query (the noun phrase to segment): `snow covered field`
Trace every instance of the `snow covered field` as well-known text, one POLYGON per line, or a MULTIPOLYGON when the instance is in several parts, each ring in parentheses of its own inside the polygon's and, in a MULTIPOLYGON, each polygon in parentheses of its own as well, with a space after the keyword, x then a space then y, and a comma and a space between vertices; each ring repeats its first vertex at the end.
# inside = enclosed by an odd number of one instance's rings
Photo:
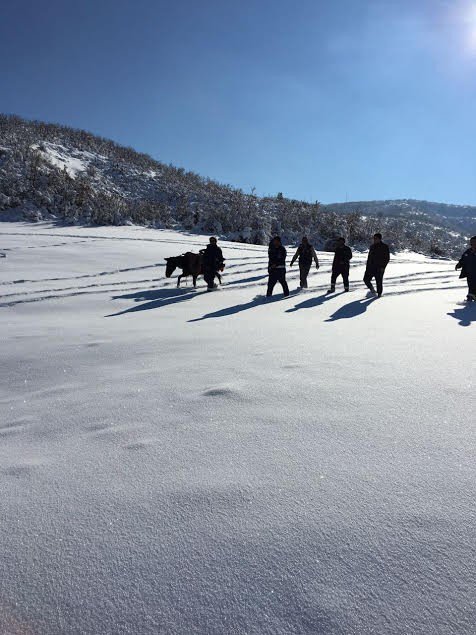
MULTIPOLYGON (((320 254, 321 270, 310 277, 310 291, 263 302, 266 279, 266 248, 229 243, 223 245, 227 264, 222 291, 207 295, 201 278, 197 291, 164 278, 164 258, 206 245, 206 238, 135 228, 89 228, 1 223, 0 234, 0 310, 1 355, 0 412, 0 633, 27 635, 154 633, 261 634, 467 634, 476 632, 476 474, 475 377, 476 306, 464 306, 465 285, 458 280, 453 263, 403 253, 388 266, 383 299, 367 300, 362 282, 364 257, 356 254, 351 271, 352 293, 327 297, 331 254, 320 254)), ((297 286, 297 266, 289 276, 291 290, 297 286)))

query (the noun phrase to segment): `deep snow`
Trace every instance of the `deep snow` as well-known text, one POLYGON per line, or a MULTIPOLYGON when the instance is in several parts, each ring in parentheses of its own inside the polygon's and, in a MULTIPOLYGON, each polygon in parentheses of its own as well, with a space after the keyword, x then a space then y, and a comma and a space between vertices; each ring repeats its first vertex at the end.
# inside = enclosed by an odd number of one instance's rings
MULTIPOLYGON (((331 254, 320 254, 321 270, 311 275, 309 291, 265 302, 266 248, 224 243, 227 264, 222 291, 207 295, 201 278, 197 292, 164 278, 164 257, 203 246, 206 238, 135 228, 59 228, 2 222, 0 232, 0 304, 1 361, 0 408, 0 632, 38 634, 201 633, 464 634, 476 631, 476 461, 474 398, 476 307, 461 304, 466 291, 450 263, 405 253, 393 259, 387 271, 384 298, 368 301, 362 283, 364 257, 356 255, 351 271, 352 293, 327 297, 331 254)), ((297 285, 297 268, 292 268, 291 289, 297 285)))

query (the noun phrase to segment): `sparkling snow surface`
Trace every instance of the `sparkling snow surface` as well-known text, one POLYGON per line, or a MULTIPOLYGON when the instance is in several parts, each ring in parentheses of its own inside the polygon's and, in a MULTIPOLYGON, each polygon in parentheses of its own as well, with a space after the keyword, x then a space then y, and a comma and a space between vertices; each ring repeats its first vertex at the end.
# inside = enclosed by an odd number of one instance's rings
MULTIPOLYGON (((476 632, 476 443, 475 396, 476 306, 464 306, 465 286, 458 280, 453 263, 402 253, 388 267, 383 299, 367 300, 362 282, 364 256, 356 255, 351 272, 352 292, 327 297, 331 254, 320 254, 321 270, 311 274, 309 291, 265 302, 266 248, 228 243, 223 245, 227 262, 223 290, 208 295, 200 278, 197 291, 164 278, 164 257, 206 245, 206 238, 135 228, 62 228, 1 223, 0 232, 0 308, 0 633, 31 635, 152 633, 191 634, 467 634, 476 632)), ((291 269, 291 289, 296 287, 297 268, 291 269)))

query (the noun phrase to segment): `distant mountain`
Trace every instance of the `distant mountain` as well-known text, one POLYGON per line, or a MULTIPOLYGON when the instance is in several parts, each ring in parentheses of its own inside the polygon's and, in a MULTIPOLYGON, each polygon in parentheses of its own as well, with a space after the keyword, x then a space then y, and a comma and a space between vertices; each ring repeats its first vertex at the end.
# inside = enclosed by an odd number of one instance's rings
POLYGON ((189 231, 213 233, 229 239, 265 244, 273 234, 280 233, 286 241, 293 242, 304 234, 309 235, 318 248, 330 248, 336 235, 344 235, 355 248, 365 248, 374 231, 382 231, 395 250, 406 249, 439 256, 454 256, 460 252, 470 234, 476 232, 476 207, 459 206, 412 200, 356 202, 324 205, 289 199, 280 194, 274 197, 260 197, 157 161, 148 156, 87 132, 53 124, 29 121, 10 115, 0 115, 0 219, 26 218, 33 221, 46 218, 65 223, 114 224, 141 224, 161 228, 184 229, 189 231))
POLYGON ((376 216, 383 215, 387 217, 419 217, 426 216, 433 219, 439 224, 458 231, 474 233, 476 222, 476 206, 448 204, 412 199, 401 199, 397 200, 382 200, 339 203, 327 205, 326 209, 335 211, 339 213, 350 213, 355 211, 376 216))

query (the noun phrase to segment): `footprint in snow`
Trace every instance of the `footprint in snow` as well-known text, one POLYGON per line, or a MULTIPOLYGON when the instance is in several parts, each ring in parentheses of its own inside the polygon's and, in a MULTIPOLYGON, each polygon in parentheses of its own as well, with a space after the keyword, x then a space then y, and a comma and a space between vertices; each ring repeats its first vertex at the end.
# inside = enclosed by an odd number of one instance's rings
POLYGON ((26 427, 31 425, 31 421, 29 417, 24 417, 19 419, 18 419, 5 424, 0 425, 0 435, 3 436, 14 434, 17 434, 23 431, 26 427))
POLYGON ((129 431, 125 426, 114 425, 108 424, 97 424, 89 427, 89 430, 92 436, 96 439, 101 439, 111 441, 121 440, 129 431))
POLYGON ((40 466, 40 462, 36 461, 30 461, 32 462, 27 462, 15 464, 9 467, 2 469, 2 473, 6 476, 10 476, 18 478, 27 477, 31 477, 38 468, 40 466))
POLYGON ((236 390, 229 387, 223 386, 225 387, 216 387, 205 390, 202 395, 206 397, 224 397, 234 399, 241 398, 240 392, 236 390))
POLYGON ((144 440, 140 441, 132 442, 124 446, 125 449, 133 451, 139 450, 146 449, 151 446, 152 442, 151 440, 144 440))

